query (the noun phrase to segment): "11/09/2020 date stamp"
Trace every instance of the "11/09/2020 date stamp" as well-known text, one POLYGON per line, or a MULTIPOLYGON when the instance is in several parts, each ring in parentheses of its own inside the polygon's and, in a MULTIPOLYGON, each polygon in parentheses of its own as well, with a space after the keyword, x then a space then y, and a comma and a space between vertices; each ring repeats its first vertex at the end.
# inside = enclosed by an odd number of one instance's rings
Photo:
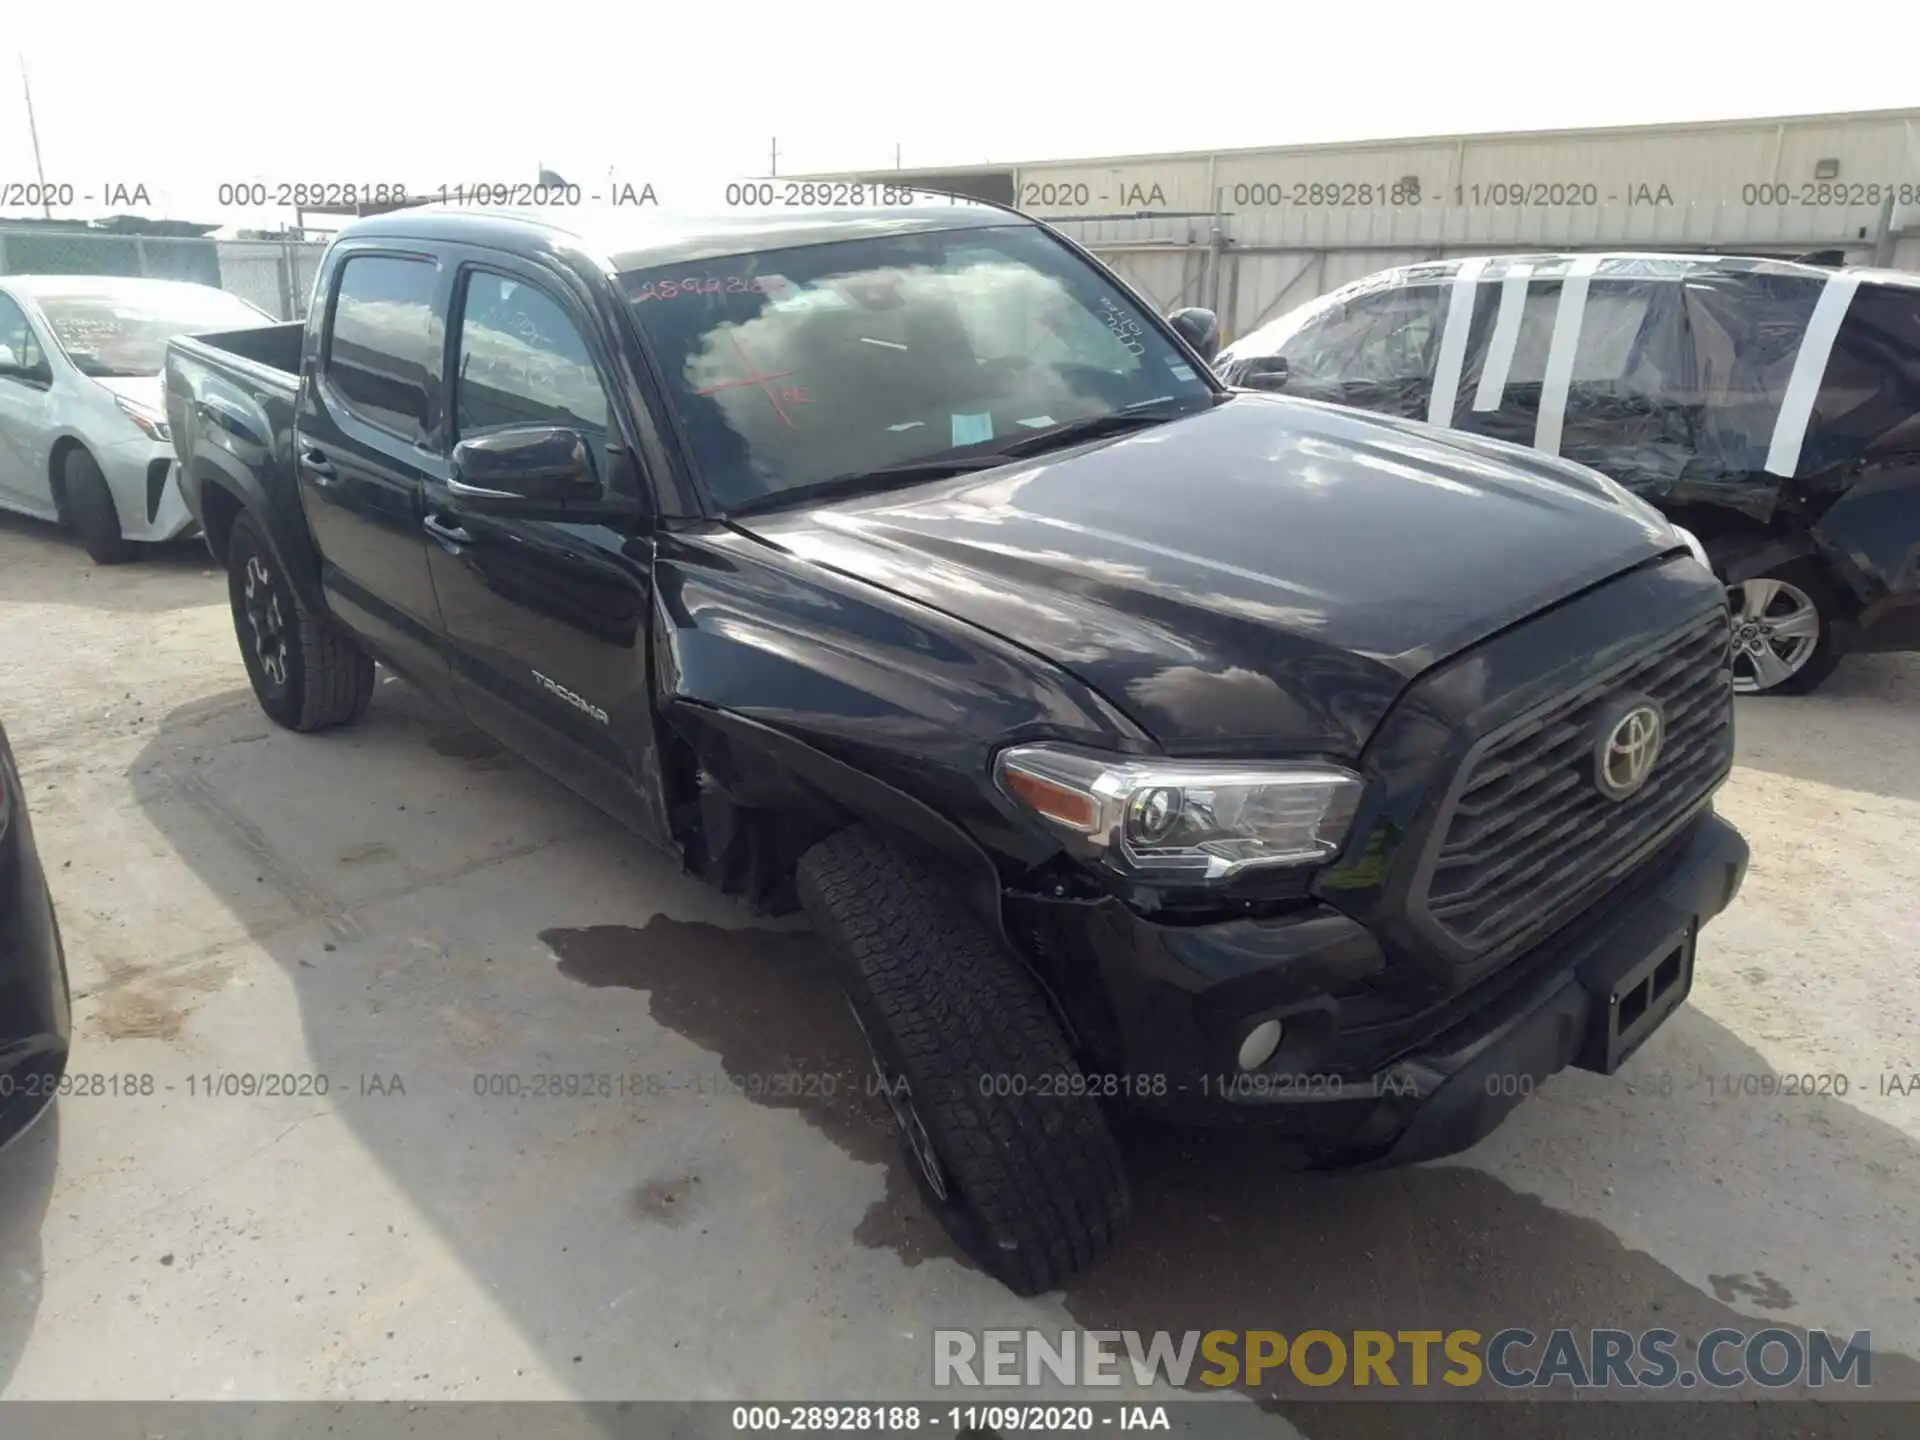
POLYGON ((651 181, 612 179, 591 187, 561 181, 529 182, 476 180, 443 183, 426 189, 409 189, 404 183, 384 181, 233 181, 217 185, 215 199, 220 206, 349 209, 360 207, 407 207, 433 204, 463 207, 534 209, 594 205, 621 207, 660 206, 660 196, 651 181))
POLYGON ((77 183, 70 181, 17 181, 0 179, 0 211, 15 209, 62 209, 79 205, 98 205, 123 209, 135 209, 152 205, 151 193, 145 184, 137 181, 109 180, 77 183))
POLYGON ((165 1080, 150 1072, 66 1072, 0 1075, 0 1104, 15 1098, 145 1098, 177 1094, 193 1099, 233 1098, 246 1099, 321 1098, 332 1096, 394 1096, 407 1094, 405 1080, 395 1072, 338 1075, 316 1072, 199 1072, 165 1080))

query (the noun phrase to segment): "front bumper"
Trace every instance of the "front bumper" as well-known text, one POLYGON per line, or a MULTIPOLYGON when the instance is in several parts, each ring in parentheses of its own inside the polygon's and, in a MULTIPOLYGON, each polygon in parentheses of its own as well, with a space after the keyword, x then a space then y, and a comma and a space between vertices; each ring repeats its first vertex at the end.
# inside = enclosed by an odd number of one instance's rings
POLYGON ((1385 963, 1377 941, 1360 923, 1320 903, 1276 919, 1160 927, 1111 901, 1080 908, 1084 966, 1060 965, 1064 936, 1057 922, 1046 945, 1057 989, 1102 1093, 1127 1096, 1193 1124, 1268 1124, 1302 1140, 1336 1146, 1349 1158, 1399 1163, 1453 1153, 1478 1141, 1549 1075, 1569 1066, 1613 1070, 1687 997, 1697 931, 1732 902, 1744 878, 1749 847, 1733 827, 1706 809, 1630 878, 1576 919, 1465 992, 1389 1002, 1413 980, 1385 963), (1252 1075, 1239 1072, 1235 1057, 1248 1028, 1266 1017, 1282 1020, 1284 1038, 1274 1058, 1252 1075))
POLYGON ((55 1092, 66 1065, 71 1027, 69 995, 61 936, 44 873, 18 787, 18 779, 0 739, 0 783, 12 798, 11 813, 0 835, 0 1146, 13 1139, 42 1113, 55 1092))
POLYGON ((142 438, 98 447, 94 452, 114 501, 124 537, 139 542, 163 542, 192 535, 199 524, 188 508, 179 482, 179 466, 171 445, 142 438))

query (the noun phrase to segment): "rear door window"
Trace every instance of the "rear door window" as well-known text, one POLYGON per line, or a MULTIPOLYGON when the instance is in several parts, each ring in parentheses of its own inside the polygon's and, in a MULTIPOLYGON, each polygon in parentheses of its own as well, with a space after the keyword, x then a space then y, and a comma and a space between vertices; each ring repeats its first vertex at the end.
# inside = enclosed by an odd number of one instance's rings
POLYGON ((342 265, 323 365, 325 377, 346 408, 360 419, 409 441, 420 439, 429 424, 428 397, 434 349, 433 300, 438 278, 437 267, 428 260, 382 255, 356 255, 342 265))
POLYGON ((1703 276, 1685 281, 1682 290, 1691 350, 1693 382, 1701 413, 1698 448, 1703 466, 1716 474, 1763 471, 1795 361, 1824 284, 1810 277, 1751 274, 1703 276))
MULTIPOLYGON (((1569 374, 1559 454, 1588 464, 1615 463, 1622 447, 1649 443, 1678 466, 1687 442, 1690 377, 1684 321, 1676 283, 1666 279, 1589 279, 1569 374)), ((1520 444, 1534 445, 1557 330, 1562 323, 1562 278, 1529 279, 1502 381, 1501 356, 1495 352, 1502 281, 1483 282, 1456 417, 1461 428, 1520 444)))

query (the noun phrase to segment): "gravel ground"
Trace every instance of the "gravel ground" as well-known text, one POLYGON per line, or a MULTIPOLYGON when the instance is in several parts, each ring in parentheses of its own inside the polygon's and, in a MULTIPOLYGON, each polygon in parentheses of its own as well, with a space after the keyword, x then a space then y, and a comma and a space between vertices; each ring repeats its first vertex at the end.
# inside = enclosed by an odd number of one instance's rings
MULTIPOLYGON (((1258 1139, 1129 1132, 1140 1214, 1124 1245, 1067 1294, 1021 1302, 960 1261, 920 1208, 876 1105, 860 1094, 858 1042, 803 929, 759 924, 399 682, 385 682, 363 727, 305 738, 272 727, 247 691, 218 575, 193 545, 101 570, 52 528, 0 516, 0 692, 63 923, 76 993, 75 1074, 153 1077, 151 1095, 74 1096, 0 1160, 0 1395, 18 1398, 906 1397, 927 1392, 933 1325, 1117 1329, 1581 1326, 1871 1329, 1877 1391, 1920 1396, 1920 1094, 1883 1093, 1882 1075, 1920 1072, 1912 965, 1920 946, 1920 657, 1859 657, 1815 698, 1740 702, 1738 768, 1721 801, 1755 854, 1744 895, 1704 936, 1693 999, 1617 1079, 1563 1074, 1473 1152, 1441 1164, 1370 1176, 1298 1176, 1258 1139), (610 1100, 491 1096, 476 1075, 647 1074, 648 1093, 610 1100), (723 1077, 799 1066, 845 1077, 829 1094, 736 1094, 723 1077), (1846 1075, 1845 1097, 1728 1095, 1745 1074, 1846 1075), (220 1093, 219 1075, 322 1075, 274 1098, 220 1093)), ((1289 1407, 1292 1423, 1314 1437, 1389 1434, 1391 1406, 1289 1407)), ((1763 1434, 1764 1407, 1720 1406, 1709 1434, 1763 1434)), ((1505 1432, 1483 1414, 1464 1433, 1505 1432)))

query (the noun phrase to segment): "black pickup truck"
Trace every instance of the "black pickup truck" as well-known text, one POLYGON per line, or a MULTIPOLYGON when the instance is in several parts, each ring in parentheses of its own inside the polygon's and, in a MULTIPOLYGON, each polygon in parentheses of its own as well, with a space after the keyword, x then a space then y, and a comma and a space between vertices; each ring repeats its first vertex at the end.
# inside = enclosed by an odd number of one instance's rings
POLYGON ((1689 994, 1699 927, 1730 904, 1745 873, 1746 843, 1711 810, 1734 753, 1728 603, 1689 536, 1592 470, 1492 440, 1220 384, 1205 313, 1163 319, 1081 248, 1017 211, 940 199, 895 207, 698 221, 420 209, 351 224, 323 259, 307 324, 175 340, 165 382, 186 497, 224 568, 249 679, 271 718, 302 731, 360 719, 380 660, 681 858, 688 869, 768 912, 805 908, 833 955, 925 1196, 964 1247, 1015 1290, 1039 1292, 1083 1270, 1121 1228, 1131 1201, 1106 1107, 1131 1101, 1179 1121, 1276 1125, 1316 1164, 1399 1164, 1469 1146, 1553 1071, 1613 1071, 1689 994))

